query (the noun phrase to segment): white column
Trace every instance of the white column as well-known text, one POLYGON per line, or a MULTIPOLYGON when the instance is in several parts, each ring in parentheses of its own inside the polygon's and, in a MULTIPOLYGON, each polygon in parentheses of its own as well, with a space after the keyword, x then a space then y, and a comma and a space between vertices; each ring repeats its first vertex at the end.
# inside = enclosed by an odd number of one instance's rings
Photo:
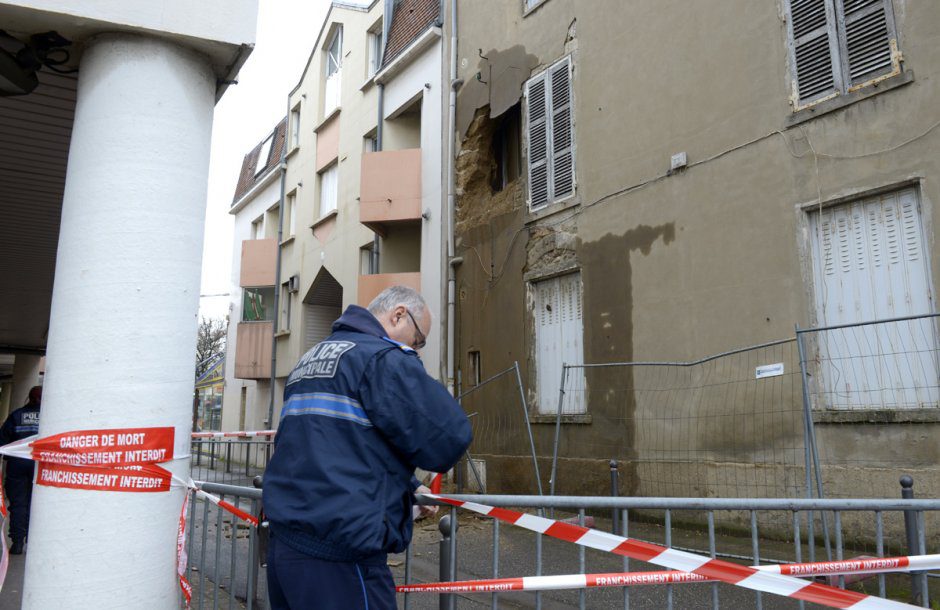
POLYGON ((13 374, 13 391, 10 406, 10 412, 24 406, 27 400, 28 394, 30 389, 38 384, 41 356, 35 355, 17 354, 14 359, 13 374))
MULTIPOLYGON (((168 42, 134 35, 116 34, 96 37, 85 48, 80 66, 78 94, 64 197, 51 314, 40 434, 44 436, 70 430, 121 427, 175 426, 175 454, 188 456, 201 258, 215 81, 206 58, 168 42)), ((22 608, 40 609, 59 608, 178 608, 175 549, 177 522, 184 494, 179 487, 168 493, 128 493, 62 489, 36 485, 34 492, 22 608)), ((179 475, 188 473, 188 459, 178 459, 168 467, 179 475)))

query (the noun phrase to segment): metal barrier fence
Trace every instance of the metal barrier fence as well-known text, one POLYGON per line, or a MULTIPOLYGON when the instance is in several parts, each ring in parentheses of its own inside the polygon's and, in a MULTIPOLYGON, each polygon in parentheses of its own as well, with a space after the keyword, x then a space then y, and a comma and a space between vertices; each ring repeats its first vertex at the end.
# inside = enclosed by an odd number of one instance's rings
POLYGON ((558 487, 558 455, 615 459, 633 471, 627 482, 629 495, 660 496, 735 497, 801 497, 806 495, 806 445, 798 351, 794 338, 734 350, 689 362, 623 362, 598 364, 564 365, 557 407, 551 411, 556 417, 551 480, 552 494, 558 487), (587 430, 567 430, 561 435, 561 417, 589 413, 594 424, 587 430))
MULTIPOLYGON (((525 392, 518 362, 514 362, 512 366, 484 380, 474 381, 474 385, 458 393, 458 398, 465 410, 470 412, 474 438, 468 455, 481 451, 489 455, 528 455, 532 462, 532 472, 529 476, 532 481, 531 489, 542 494, 542 483, 525 392), (497 409, 489 408, 477 411, 480 407, 498 405, 497 409)), ((462 491, 463 483, 466 479, 471 485, 471 490, 486 493, 486 475, 485 464, 470 457, 466 471, 461 467, 457 468, 458 489, 462 491)), ((468 380, 460 379, 461 386, 468 380)))
POLYGON ((273 440, 267 437, 254 437, 250 438, 194 438, 191 442, 191 476, 196 480, 233 485, 250 485, 254 477, 263 474, 273 450, 273 440))
MULTIPOLYGON (((186 574, 193 588, 192 607, 197 610, 227 608, 251 609, 268 607, 265 576, 260 566, 260 543, 257 529, 246 524, 211 502, 199 499, 193 493, 190 502, 187 549, 188 561, 186 574)), ((261 489, 206 482, 196 482, 200 488, 254 515, 260 513, 261 489)))
POLYGON ((937 462, 932 448, 917 442, 911 426, 920 426, 925 435, 933 435, 923 425, 940 421, 940 370, 937 327, 939 313, 817 328, 796 329, 801 355, 805 406, 810 417, 807 423, 810 432, 820 494, 828 496, 878 497, 901 469, 933 469, 937 462), (861 442, 847 443, 842 439, 855 435, 861 442), (873 443, 881 444, 881 451, 872 451, 873 443), (851 480, 850 487, 839 484, 851 480))
MULTIPOLYGON (((927 554, 927 517, 940 515, 940 500, 886 499, 759 499, 502 496, 468 495, 454 497, 495 507, 533 509, 539 514, 557 511, 556 519, 571 514, 573 521, 640 540, 751 565, 849 559, 854 557, 846 542, 861 535, 873 540, 873 557, 927 554), (825 513, 833 524, 834 546, 828 555, 808 525, 825 513), (791 524, 790 535, 783 539, 765 535, 759 524, 764 521, 785 521, 791 524), (742 524, 736 528, 724 528, 718 524, 731 521, 742 524), (844 525, 851 520, 856 523, 852 532, 844 525), (706 523, 706 527, 689 527, 689 523, 706 523)), ((404 557, 404 569, 396 568, 398 584, 552 574, 645 571, 658 568, 646 563, 588 549, 530 532, 448 507, 439 527, 444 539, 438 543, 414 542, 404 557)), ((193 586, 193 608, 267 608, 266 579, 259 559, 262 554, 256 529, 239 525, 226 511, 194 498, 191 503, 187 575, 193 586)), ((501 599, 514 605, 542 607, 542 601, 582 607, 666 608, 739 606, 760 608, 769 596, 716 582, 631 588, 471 595, 476 603, 486 600, 496 609, 501 599)), ((878 574, 860 584, 866 593, 910 600, 930 608, 927 574, 878 574)), ((260 489, 200 482, 202 489, 258 515, 261 494, 260 489)), ((399 596, 401 608, 455 607, 455 595, 407 594, 399 596)), ((829 577, 829 583, 839 586, 853 585, 853 577, 829 577)), ((392 566, 402 562, 390 556, 392 566)))
MULTIPOLYGON (((611 532, 611 510, 619 515, 619 528, 613 533, 748 565, 826 561, 826 552, 807 530, 815 514, 827 514, 833 525, 834 544, 832 560, 852 559, 844 542, 849 536, 866 535, 874 541, 874 557, 927 554, 926 515, 940 512, 940 500, 824 499, 611 498, 605 497, 464 495, 455 497, 471 502, 505 508, 524 508, 565 512, 581 524, 593 520, 596 528, 611 532), (787 540, 765 538, 758 524, 765 520, 785 520, 791 524, 791 534, 787 540), (741 529, 724 531, 717 525, 727 513, 745 525, 741 529), (867 524, 865 532, 848 532, 844 525, 846 515, 856 515, 855 522, 867 524), (681 529, 687 521, 707 523, 705 528, 695 530, 681 529), (657 523, 650 523, 648 515, 654 511, 662 514, 657 523)), ((506 562, 528 571, 507 576, 643 571, 655 568, 645 563, 588 549, 503 525, 485 516, 468 520, 490 522, 491 532, 441 526, 446 541, 440 546, 441 580, 464 580, 498 578, 506 562), (488 543, 491 539, 489 552, 455 553, 453 549, 488 543), (507 547, 525 559, 512 561, 500 550, 507 547)), ((544 602, 589 607, 696 608, 729 606, 761 608, 773 596, 718 583, 702 583, 634 588, 577 590, 523 593, 490 593, 468 594, 478 603, 489 597, 491 607, 497 608, 500 600, 540 608, 544 602)), ((927 573, 911 574, 879 574, 853 586, 869 594, 906 600, 930 608, 927 573)), ((851 577, 828 577, 829 584, 845 588, 860 579, 851 577)), ((431 593, 401 595, 404 608, 414 607, 416 596, 425 601, 431 593)), ((453 607, 455 595, 441 595, 440 608, 453 607)), ((459 510, 451 507, 449 517, 455 523, 459 510)))

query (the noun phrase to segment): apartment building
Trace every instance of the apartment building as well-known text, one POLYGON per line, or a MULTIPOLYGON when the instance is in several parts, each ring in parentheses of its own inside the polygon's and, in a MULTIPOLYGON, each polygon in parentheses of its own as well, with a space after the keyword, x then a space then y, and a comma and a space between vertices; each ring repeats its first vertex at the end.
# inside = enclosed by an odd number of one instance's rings
POLYGON ((367 305, 382 289, 395 284, 406 284, 422 291, 436 317, 436 327, 421 355, 429 373, 441 377, 444 333, 439 331, 441 320, 443 253, 442 200, 442 52, 438 2, 403 1, 358 5, 333 2, 297 86, 287 96, 285 122, 271 135, 273 156, 281 144, 277 134, 283 133, 283 173, 267 170, 253 161, 264 141, 246 156, 236 197, 236 253, 241 253, 233 306, 244 313, 235 333, 230 330, 228 349, 236 354, 225 394, 223 423, 227 429, 276 426, 286 377, 304 352, 329 335, 332 323, 349 304, 367 305), (264 305, 261 320, 248 320, 244 316, 256 291, 264 305), (271 387, 271 345, 276 348, 273 394, 271 387), (259 276, 246 279, 246 269, 258 270, 259 276), (268 423, 268 411, 273 403, 273 421, 268 423))
MULTIPOLYGON (((234 215, 231 299, 229 307, 229 325, 226 338, 227 352, 223 401, 222 430, 252 430, 264 428, 272 396, 270 385, 275 322, 277 317, 275 309, 276 269, 280 215, 283 152, 287 137, 287 120, 286 116, 244 157, 229 214, 234 215)), ((289 219, 285 228, 290 229, 289 219)))
MULTIPOLYGON (((563 364, 648 361, 687 362, 735 348, 794 336, 794 327, 829 326, 932 313, 937 269, 935 202, 940 201, 940 137, 937 108, 940 56, 932 26, 940 20, 940 6, 907 0, 735 0, 718 4, 553 0, 518 0, 502 3, 459 2, 458 50, 457 153, 458 363, 466 388, 520 360, 539 455, 552 456, 563 364)), ((918 348, 881 346, 882 369, 861 370, 860 386, 886 376, 875 400, 849 383, 853 365, 826 368, 839 348, 847 364, 866 343, 891 342, 877 331, 858 331, 858 344, 836 348, 808 342, 808 382, 814 389, 811 408, 817 443, 838 466, 822 467, 826 488, 834 495, 852 494, 860 481, 878 481, 877 494, 894 495, 902 463, 928 494, 940 491, 935 443, 921 442, 938 432, 937 333, 930 320, 918 328, 918 348)), ((585 377, 584 369, 572 369, 580 391, 564 396, 558 464, 559 491, 603 493, 609 485, 607 459, 620 459, 625 494, 657 494, 642 470, 651 441, 640 433, 640 417, 667 418, 668 412, 643 414, 633 395, 634 368, 585 377)), ((704 421, 683 440, 683 453, 661 469, 678 471, 692 462, 707 461, 727 480, 751 468, 760 448, 751 447, 735 425, 704 421), (696 449, 717 441, 729 450, 718 457, 696 449)), ((524 467, 528 446, 516 432, 486 431, 474 444, 474 455, 486 461, 490 488, 506 492, 534 490, 531 469, 524 467)), ((798 358, 784 366, 797 380, 772 397, 740 399, 743 405, 763 400, 799 415, 801 402, 798 358)), ((508 400, 467 402, 478 428, 506 417, 508 400)), ((719 490, 702 481, 687 492, 714 496, 719 490)), ((767 466, 768 488, 782 478, 783 467, 767 466)))

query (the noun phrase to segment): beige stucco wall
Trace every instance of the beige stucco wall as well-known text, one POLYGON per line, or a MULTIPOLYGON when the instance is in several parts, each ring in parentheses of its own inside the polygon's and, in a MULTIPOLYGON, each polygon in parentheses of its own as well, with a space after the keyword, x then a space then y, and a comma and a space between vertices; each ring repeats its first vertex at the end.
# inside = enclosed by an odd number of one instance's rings
MULTIPOLYGON (((940 50, 930 24, 940 19, 940 5, 900 0, 893 2, 906 69, 915 73, 913 82, 792 127, 785 30, 781 2, 734 1, 714 4, 549 0, 524 17, 521 2, 506 3, 497 17, 494 6, 460 2, 459 75, 466 83, 458 96, 458 116, 469 126, 475 110, 517 99, 505 82, 482 88, 475 76, 507 63, 532 66, 534 74, 569 53, 573 57, 577 186, 575 202, 549 209, 536 220, 525 211, 525 177, 497 195, 480 188, 482 156, 474 157, 485 144, 485 116, 470 126, 461 154, 477 162, 458 159, 458 242, 465 261, 458 272, 460 355, 471 345, 481 350, 490 374, 521 360, 529 388, 535 387, 532 328, 524 282, 568 268, 580 268, 583 282, 585 361, 690 360, 737 347, 792 336, 794 324, 813 324, 813 298, 804 265, 804 206, 919 179, 924 221, 934 286, 938 267, 933 203, 940 198, 940 132, 923 133, 936 123, 940 50), (671 154, 686 151, 690 167, 667 177, 671 154), (507 268, 496 282, 489 280, 489 261, 507 268)), ((866 446, 866 462, 852 461, 856 468, 879 463, 897 470, 934 463, 933 451, 915 439, 931 425, 818 424, 820 440, 833 446, 866 446), (911 448, 902 459, 892 453, 895 445, 911 448)), ((635 459, 636 445, 629 426, 621 426, 620 455, 609 455, 611 425, 636 415, 597 391, 590 406, 593 422, 562 427, 564 457, 635 459)), ((552 428, 536 425, 537 445, 550 452, 552 428)), ((602 468, 581 477, 602 483, 606 475, 602 468)), ((835 486, 851 493, 856 473, 835 486)), ((636 478, 632 491, 644 492, 636 478)), ((801 400, 796 391, 786 403, 801 400)), ((882 493, 896 495, 896 485, 882 493)))

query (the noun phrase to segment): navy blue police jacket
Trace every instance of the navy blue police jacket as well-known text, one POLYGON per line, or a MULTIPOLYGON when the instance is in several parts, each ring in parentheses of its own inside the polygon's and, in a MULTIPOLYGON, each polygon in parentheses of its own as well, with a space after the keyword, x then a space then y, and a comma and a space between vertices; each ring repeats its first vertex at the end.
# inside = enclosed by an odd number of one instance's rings
POLYGON ((441 384, 428 375, 415 351, 386 337, 383 327, 368 310, 352 304, 332 326, 333 333, 306 353, 288 377, 273 455, 264 474, 263 503, 273 536, 299 552, 330 561, 360 562, 370 559, 384 563, 384 554, 402 552, 411 541, 413 493, 418 484, 413 475, 415 467, 441 473, 451 469, 472 441, 470 425, 462 409, 441 384))
MULTIPOLYGON (((0 445, 5 445, 34 435, 38 433, 39 424, 40 406, 28 404, 10 414, 6 420, 0 428, 0 445)), ((17 478, 32 478, 34 469, 33 460, 5 456, 7 462, 7 476, 17 478)))

